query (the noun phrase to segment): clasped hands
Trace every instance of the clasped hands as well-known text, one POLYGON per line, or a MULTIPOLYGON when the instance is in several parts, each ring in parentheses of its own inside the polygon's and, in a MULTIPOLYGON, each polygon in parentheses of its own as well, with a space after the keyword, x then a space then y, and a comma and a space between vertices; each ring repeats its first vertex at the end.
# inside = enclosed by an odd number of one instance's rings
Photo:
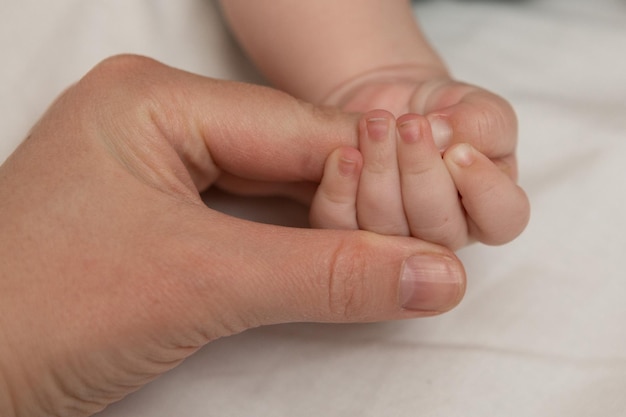
POLYGON ((413 114, 398 117, 380 109, 360 115, 304 103, 274 89, 209 79, 169 68, 146 58, 123 56, 106 60, 68 90, 50 108, 16 152, 0 167, 0 376, 0 410, 2 415, 91 415, 176 365, 207 342, 257 326, 292 321, 351 322, 419 317, 447 311, 461 300, 465 286, 464 269, 451 250, 475 239, 497 244, 511 239, 524 228, 529 208, 524 193, 515 185, 514 142, 509 134, 502 142, 491 136, 451 135, 444 150, 435 145, 427 118, 413 114), (312 200, 312 224, 330 229, 291 229, 239 220, 205 207, 199 193, 213 185, 246 194, 252 188, 303 196, 296 189, 311 183, 320 184, 312 200))

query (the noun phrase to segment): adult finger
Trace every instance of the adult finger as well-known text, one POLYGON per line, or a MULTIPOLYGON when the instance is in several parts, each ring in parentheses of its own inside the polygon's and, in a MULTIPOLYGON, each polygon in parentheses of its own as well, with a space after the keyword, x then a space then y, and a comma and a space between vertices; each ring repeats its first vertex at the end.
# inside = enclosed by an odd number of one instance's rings
MULTIPOLYGON (((166 137, 182 161, 198 189, 205 189, 225 172, 243 179, 289 182, 313 181, 319 182, 327 156, 340 145, 357 147, 357 115, 347 114, 334 109, 317 107, 298 100, 284 93, 267 87, 207 78, 175 69, 147 58, 135 56, 118 56, 106 60, 89 73, 74 89, 79 92, 99 91, 99 114, 116 115, 116 124, 144 122, 142 126, 151 126, 153 131, 136 132, 143 136, 154 137, 166 137)), ((86 108, 92 109, 93 105, 88 98, 94 94, 82 94, 86 108)), ((111 119, 99 121, 108 125, 111 119)))

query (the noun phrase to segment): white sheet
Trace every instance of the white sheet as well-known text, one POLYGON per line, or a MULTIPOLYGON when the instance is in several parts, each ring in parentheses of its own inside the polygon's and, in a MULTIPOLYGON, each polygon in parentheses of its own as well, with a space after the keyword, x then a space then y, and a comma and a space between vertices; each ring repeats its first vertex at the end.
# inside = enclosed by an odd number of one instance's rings
MULTIPOLYGON (((434 319, 370 325, 286 325, 259 329, 212 343, 177 369, 105 411, 101 416, 312 416, 569 416, 626 416, 626 275, 623 271, 626 242, 626 2, 621 0, 418 1, 415 8, 427 32, 458 77, 497 91, 514 103, 520 118, 521 180, 533 203, 532 221, 523 236, 508 246, 493 248, 477 245, 460 251, 470 279, 466 299, 455 311, 434 319)), ((258 79, 224 31, 213 3, 204 0, 94 0, 16 1, 0 0, 0 162, 12 151, 44 109, 59 92, 104 57, 121 52, 142 53, 187 70, 218 77, 251 80, 258 79)), ((262 207, 249 209, 222 199, 217 204, 252 217, 265 217, 262 207)))

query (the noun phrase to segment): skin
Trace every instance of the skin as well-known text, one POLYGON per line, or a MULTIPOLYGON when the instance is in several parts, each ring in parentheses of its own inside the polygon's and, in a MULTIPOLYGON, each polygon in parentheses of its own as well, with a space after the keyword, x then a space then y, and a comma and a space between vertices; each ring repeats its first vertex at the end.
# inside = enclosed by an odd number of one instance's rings
POLYGON ((230 0, 222 5, 237 37, 270 81, 291 96, 271 89, 196 77, 139 57, 117 57, 104 62, 61 96, 0 170, 0 414, 4 416, 89 416, 172 368, 207 342, 256 326, 293 321, 350 322, 422 317, 447 311, 461 300, 465 286, 464 268, 449 249, 411 237, 383 235, 354 230, 299 230, 252 223, 209 210, 198 194, 212 185, 241 194, 284 194, 307 202, 317 186, 311 217, 322 226, 371 229, 384 234, 422 236, 454 248, 474 239, 500 244, 522 231, 529 213, 524 193, 516 187, 516 118, 506 101, 480 88, 455 81, 421 34, 406 0, 317 1, 294 4, 285 0, 230 0), (291 97, 336 108, 316 107, 291 97), (364 112, 363 118, 337 111, 364 112), (390 204, 380 205, 382 189, 390 204), (431 192, 417 192, 431 183, 431 192))
POLYGON ((340 147, 355 149, 360 116, 312 106, 274 89, 198 77, 143 58, 123 55, 103 62, 67 91, 49 109, 22 144, 0 168, 0 328, 0 415, 5 416, 89 416, 172 368, 208 342, 256 326, 294 321, 361 322, 420 317, 447 311, 462 299, 466 275, 458 259, 446 248, 409 237, 384 236, 365 231, 298 229, 259 224, 230 217, 204 206, 199 192, 224 181, 245 187, 247 179, 264 181, 277 189, 282 183, 320 182, 328 155, 340 147))
POLYGON ((507 243, 521 233, 529 220, 530 208, 527 196, 517 184, 517 119, 509 103, 491 92, 453 79, 443 62, 421 33, 409 0, 326 0, 296 3, 288 0, 222 1, 224 13, 240 43, 270 82, 287 92, 310 102, 334 106, 350 111, 366 112, 376 109, 387 110, 370 116, 379 123, 364 123, 359 132, 358 146, 353 149, 337 149, 329 159, 325 173, 312 205, 311 222, 315 227, 354 229, 359 228, 385 234, 414 236, 456 249, 475 241, 491 244, 507 243), (376 135, 384 125, 387 129, 385 134, 376 135), (404 115, 396 124, 394 118, 404 115), (367 126, 374 127, 370 135, 367 126), (352 166, 349 174, 344 169, 352 166))
POLYGON ((323 178, 312 203, 311 212, 311 223, 317 227, 345 229, 362 229, 393 235, 413 236, 443 245, 456 250, 475 240, 490 244, 503 244, 515 238, 527 225, 529 209, 528 200, 523 190, 515 184, 506 172, 467 143, 455 144, 441 153, 434 143, 430 126, 426 118, 413 114, 404 115, 396 121, 391 115, 381 111, 374 111, 361 121, 359 132, 360 150, 347 147, 338 148, 327 160, 323 178))

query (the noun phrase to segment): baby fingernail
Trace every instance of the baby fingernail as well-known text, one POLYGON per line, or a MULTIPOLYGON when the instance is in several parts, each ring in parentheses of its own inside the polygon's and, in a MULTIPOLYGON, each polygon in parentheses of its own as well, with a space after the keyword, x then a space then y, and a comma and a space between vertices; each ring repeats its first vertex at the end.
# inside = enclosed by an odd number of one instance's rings
POLYGON ((475 158, 474 150, 472 146, 468 144, 464 143, 456 146, 452 151, 452 155, 451 155, 453 162, 459 166, 464 167, 468 167, 474 162, 475 158))
POLYGON ((358 164, 357 161, 351 158, 344 156, 339 159, 338 164, 338 170, 341 175, 345 177, 352 177, 356 173, 358 164))
POLYGON ((455 262, 452 258, 438 255, 416 255, 405 260, 399 286, 399 300, 401 307, 409 310, 439 312, 447 311, 458 303, 464 291, 464 272, 459 262, 455 262))
POLYGON ((435 143, 439 150, 443 150, 447 148, 451 142, 452 138, 453 132, 451 125, 445 119, 439 118, 429 118, 430 123, 433 137, 435 143))
POLYGON ((409 119, 398 124, 398 131, 401 138, 404 142, 409 144, 417 142, 420 140, 421 132, 418 124, 415 119, 409 119))
POLYGON ((368 136, 370 139, 378 141, 386 139, 388 137, 389 127, 389 120, 385 118, 381 117, 376 117, 367 119, 366 123, 368 136))

